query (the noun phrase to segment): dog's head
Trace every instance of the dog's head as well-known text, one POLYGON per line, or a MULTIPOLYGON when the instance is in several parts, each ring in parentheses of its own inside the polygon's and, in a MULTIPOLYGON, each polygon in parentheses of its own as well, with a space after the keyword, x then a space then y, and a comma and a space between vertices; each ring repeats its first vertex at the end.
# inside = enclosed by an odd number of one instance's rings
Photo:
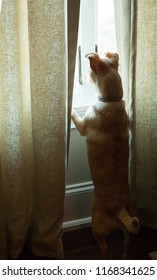
POLYGON ((120 75, 118 74, 119 58, 118 54, 114 53, 106 52, 103 58, 100 58, 98 54, 96 53, 90 53, 86 55, 86 58, 88 58, 90 63, 90 72, 89 70, 87 75, 86 73, 86 79, 94 83, 97 87, 102 96, 113 96, 122 97, 123 93, 122 88, 120 75))

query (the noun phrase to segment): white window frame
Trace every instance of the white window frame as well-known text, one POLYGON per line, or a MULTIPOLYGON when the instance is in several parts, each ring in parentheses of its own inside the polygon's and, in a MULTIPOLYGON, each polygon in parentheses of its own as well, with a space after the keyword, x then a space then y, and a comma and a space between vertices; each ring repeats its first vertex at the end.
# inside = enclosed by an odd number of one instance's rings
MULTIPOLYGON (((75 78, 78 82, 78 86, 74 87, 74 93, 75 95, 77 90, 78 98, 81 104, 81 97, 85 96, 84 97, 84 100, 87 98, 85 98, 86 92, 88 96, 89 95, 89 91, 90 85, 89 85, 83 80, 83 76, 86 70, 87 66, 87 60, 85 57, 86 54, 91 52, 95 52, 95 47, 97 40, 96 36, 96 32, 97 26, 96 25, 97 19, 96 21, 97 9, 97 3, 96 5, 97 0, 82 0, 80 4, 80 12, 79 29, 79 33, 77 45, 77 58, 75 70, 75 78), (88 36, 88 41, 87 39, 88 36)), ((74 103, 74 108, 79 110, 82 105, 77 105, 77 107, 74 103)), ((84 102, 83 108, 85 104, 85 106, 89 106, 89 101, 85 101, 84 102)), ((93 87, 91 87, 92 92, 94 92, 93 87)))
MULTIPOLYGON (((99 53, 98 30, 98 6, 101 2, 98 0, 80 0, 80 12, 79 29, 79 33, 77 47, 77 57, 75 71, 75 78, 74 83, 73 96, 75 95, 73 104, 73 108, 77 111, 80 116, 83 116, 87 109, 94 101, 97 97, 96 91, 92 84, 88 84, 83 78, 83 76, 87 69, 88 61, 85 57, 86 54, 97 51, 97 49, 99 53), (77 97, 79 101, 77 103, 77 97)), ((103 0, 104 4, 106 4, 106 9, 108 9, 107 0, 103 0)), ((76 128, 72 122, 71 128, 76 128)), ((109 49, 105 51, 110 51, 109 49)), ((108 0, 111 2, 112 0, 108 0)), ((115 49, 112 51, 116 51, 115 49)))

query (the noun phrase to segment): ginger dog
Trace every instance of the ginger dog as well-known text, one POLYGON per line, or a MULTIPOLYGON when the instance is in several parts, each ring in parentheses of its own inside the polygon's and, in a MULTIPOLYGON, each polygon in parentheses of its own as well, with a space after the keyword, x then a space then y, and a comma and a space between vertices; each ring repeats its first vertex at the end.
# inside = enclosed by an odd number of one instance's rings
POLYGON ((129 138, 128 135, 128 118, 125 109, 125 102, 122 100, 123 96, 122 82, 118 72, 119 58, 117 53, 106 53, 102 60, 97 53, 91 53, 85 56, 89 59, 90 65, 89 80, 96 85, 98 93, 98 99, 95 104, 88 109, 83 119, 81 119, 75 111, 72 111, 72 119, 81 136, 86 136, 88 159, 92 178, 94 185, 94 196, 92 206, 92 231, 98 243, 104 259, 107 258, 108 247, 105 238, 108 233, 120 226, 124 231, 124 249, 123 258, 128 258, 129 233, 138 233, 139 229, 139 221, 137 217, 131 217, 131 208, 130 193, 128 179, 129 138))

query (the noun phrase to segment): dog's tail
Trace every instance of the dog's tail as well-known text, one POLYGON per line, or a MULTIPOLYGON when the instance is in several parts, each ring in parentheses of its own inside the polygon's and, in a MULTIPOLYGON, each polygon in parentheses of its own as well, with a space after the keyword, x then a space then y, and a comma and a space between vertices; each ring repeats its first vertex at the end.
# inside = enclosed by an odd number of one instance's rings
POLYGON ((139 221, 137 217, 131 217, 127 211, 124 208, 115 214, 117 218, 124 226, 128 231, 129 232, 135 234, 137 234, 138 233, 140 229, 140 225, 139 221))

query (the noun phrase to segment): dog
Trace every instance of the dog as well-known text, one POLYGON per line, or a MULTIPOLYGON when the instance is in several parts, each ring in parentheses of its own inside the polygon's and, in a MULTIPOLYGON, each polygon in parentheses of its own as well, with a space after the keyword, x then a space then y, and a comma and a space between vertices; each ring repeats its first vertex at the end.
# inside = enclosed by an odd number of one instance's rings
POLYGON ((129 143, 128 122, 128 117, 125 108, 125 103, 123 99, 123 91, 121 78, 118 72, 119 61, 119 57, 117 53, 113 53, 107 52, 102 59, 97 53, 90 53, 85 56, 89 59, 90 70, 86 76, 95 85, 98 92, 98 99, 93 105, 89 107, 83 119, 72 109, 72 119, 81 136, 86 136, 88 160, 91 174, 94 186, 94 195, 92 205, 92 232, 99 245, 103 259, 108 259, 108 247, 105 238, 105 236, 118 227, 122 228, 124 232, 124 246, 123 259, 127 259, 128 255, 129 241, 130 233, 137 234, 140 227, 138 217, 132 217, 131 212, 132 211, 128 176, 129 143))

